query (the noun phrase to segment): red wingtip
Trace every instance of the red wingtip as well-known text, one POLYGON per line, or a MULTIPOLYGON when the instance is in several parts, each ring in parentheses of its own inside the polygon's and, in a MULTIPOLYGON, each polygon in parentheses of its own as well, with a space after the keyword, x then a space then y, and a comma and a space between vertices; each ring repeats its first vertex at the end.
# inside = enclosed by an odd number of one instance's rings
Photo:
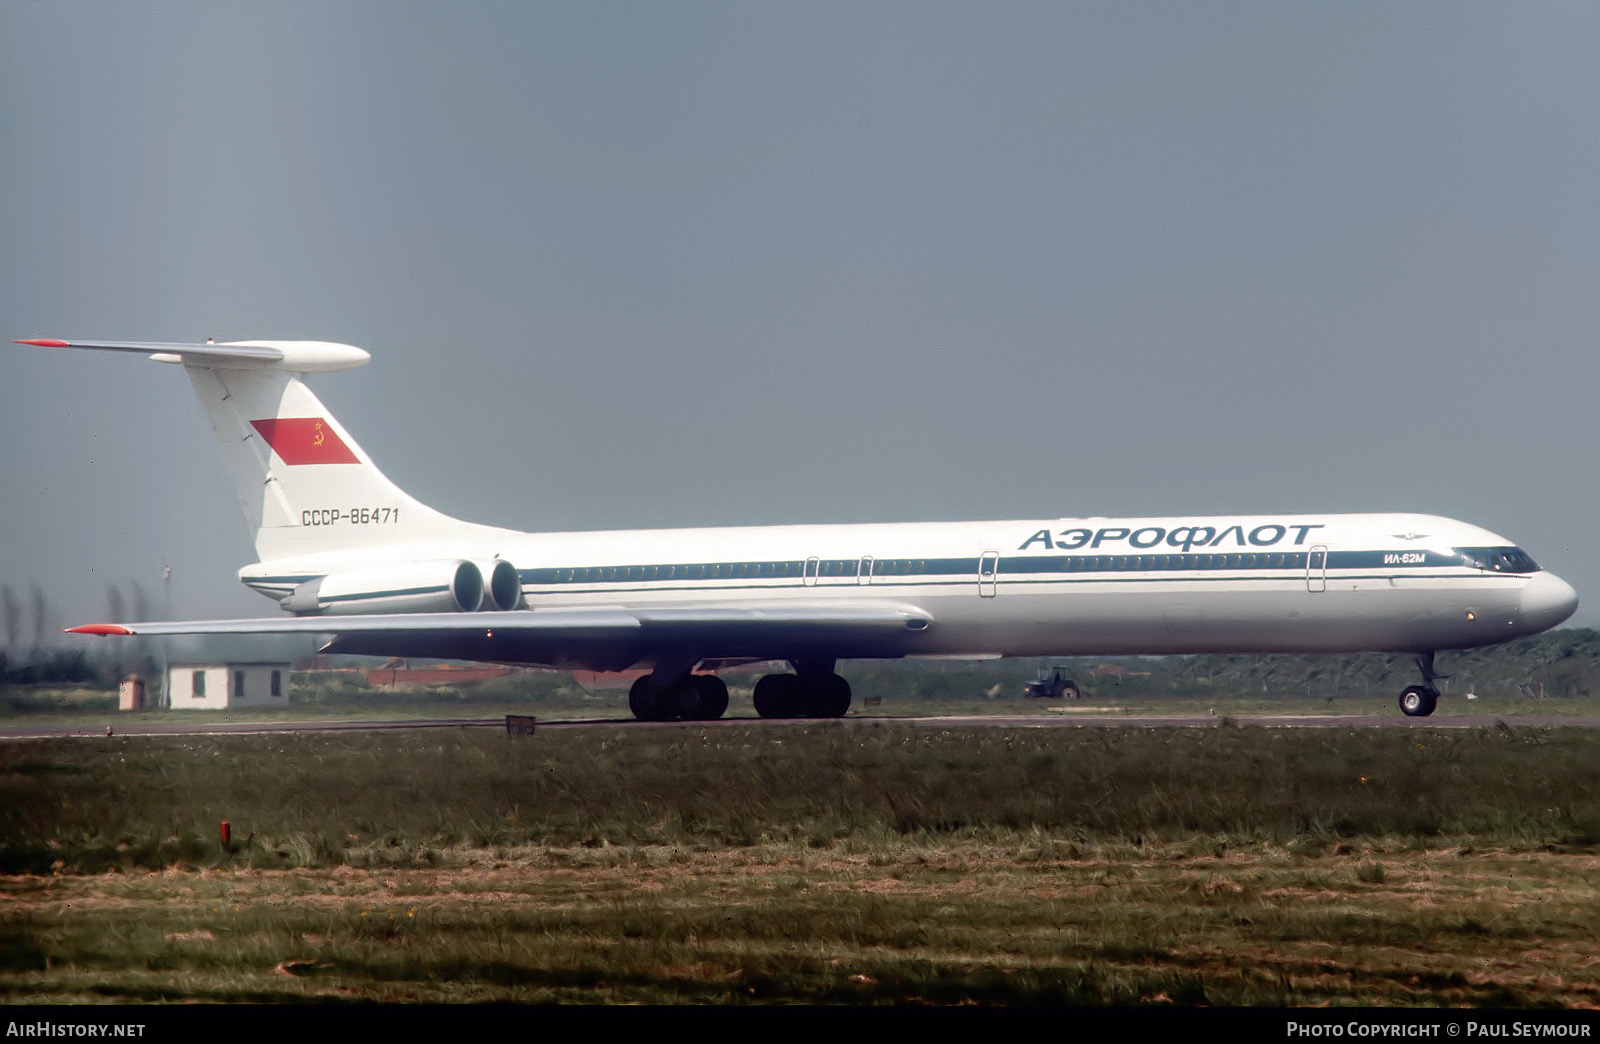
POLYGON ((69 342, 52 339, 24 339, 15 341, 13 343, 37 346, 63 348, 71 346, 69 342))
POLYGON ((92 624, 66 629, 63 633, 102 635, 115 635, 124 636, 131 635, 135 632, 123 626, 114 624, 92 624))

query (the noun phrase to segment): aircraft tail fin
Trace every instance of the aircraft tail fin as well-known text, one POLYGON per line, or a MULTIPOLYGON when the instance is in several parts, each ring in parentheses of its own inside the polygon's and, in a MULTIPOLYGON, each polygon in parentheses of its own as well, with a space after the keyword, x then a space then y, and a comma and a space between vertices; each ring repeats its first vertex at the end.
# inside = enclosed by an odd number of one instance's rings
POLYGON ((139 342, 29 340, 20 342, 44 347, 139 352, 159 361, 182 364, 205 411, 262 562, 324 552, 423 542, 452 537, 488 535, 499 531, 454 519, 419 503, 393 484, 301 380, 301 374, 354 368, 371 358, 363 349, 327 342, 279 341, 190 344, 139 342))

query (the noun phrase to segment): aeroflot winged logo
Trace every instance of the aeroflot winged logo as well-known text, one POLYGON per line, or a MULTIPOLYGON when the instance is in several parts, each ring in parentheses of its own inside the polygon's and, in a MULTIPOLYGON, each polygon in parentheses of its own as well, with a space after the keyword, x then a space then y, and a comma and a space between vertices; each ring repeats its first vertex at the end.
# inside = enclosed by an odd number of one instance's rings
POLYGON ((251 421, 252 425, 285 464, 297 465, 360 463, 356 456, 323 418, 277 418, 251 421))

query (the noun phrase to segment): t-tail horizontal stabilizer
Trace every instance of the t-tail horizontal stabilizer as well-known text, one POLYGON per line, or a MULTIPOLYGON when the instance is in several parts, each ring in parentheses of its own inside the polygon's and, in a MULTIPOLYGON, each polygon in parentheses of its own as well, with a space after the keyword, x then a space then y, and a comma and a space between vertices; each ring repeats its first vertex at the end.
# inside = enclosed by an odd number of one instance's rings
POLYGON ((368 352, 355 346, 332 342, 267 340, 201 344, 128 341, 71 341, 56 339, 24 339, 14 343, 41 347, 98 350, 144 354, 156 361, 219 369, 260 369, 302 373, 331 372, 355 368, 371 360, 368 352))

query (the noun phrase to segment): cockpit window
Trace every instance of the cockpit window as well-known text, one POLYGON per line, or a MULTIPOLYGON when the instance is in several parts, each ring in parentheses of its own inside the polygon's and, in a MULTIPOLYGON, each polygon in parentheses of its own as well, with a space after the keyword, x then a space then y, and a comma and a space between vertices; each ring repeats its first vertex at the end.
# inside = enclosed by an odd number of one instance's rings
POLYGON ((1465 564, 1481 570, 1510 573, 1530 573, 1539 571, 1537 564, 1521 548, 1509 547, 1466 548, 1454 549, 1465 564))

